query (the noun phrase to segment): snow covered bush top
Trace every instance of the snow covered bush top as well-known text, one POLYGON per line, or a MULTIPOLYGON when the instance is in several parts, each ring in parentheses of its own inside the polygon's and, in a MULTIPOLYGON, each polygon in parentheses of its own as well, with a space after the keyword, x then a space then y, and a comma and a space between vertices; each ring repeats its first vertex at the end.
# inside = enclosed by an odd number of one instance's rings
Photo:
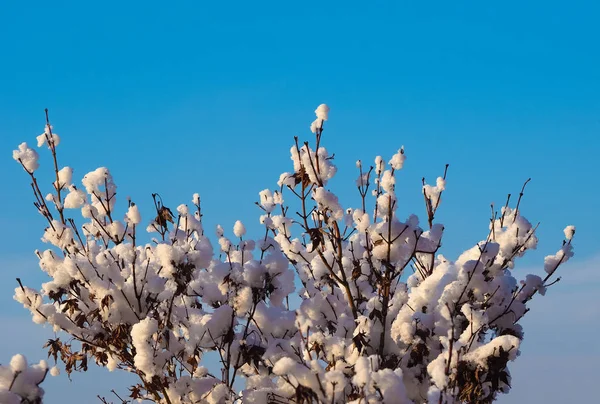
MULTIPOLYGON (((44 392, 39 386, 44 380, 48 372, 48 366, 46 361, 41 361, 37 365, 29 366, 26 359, 23 355, 18 355, 13 356, 9 364, 5 366, 0 365, 0 403, 5 404, 41 404, 44 392)), ((53 368, 52 373, 56 375, 57 369, 53 368)))
POLYGON ((173 211, 154 193, 155 217, 144 222, 135 202, 117 203, 115 181, 106 167, 84 175, 81 188, 72 182, 72 168, 59 166, 56 151, 59 139, 48 122, 37 145, 48 147, 53 157, 55 178, 51 193, 44 194, 36 178, 37 154, 24 143, 12 154, 30 176, 37 209, 48 222, 42 238, 52 248, 37 252, 41 268, 51 279, 38 290, 19 284, 14 297, 31 311, 35 323, 47 323, 79 342, 73 345, 58 338, 47 342, 50 355, 63 361, 67 372, 86 370, 88 359, 111 370, 120 369, 137 374, 140 382, 131 387, 129 398, 164 403, 423 403, 488 403, 511 388, 507 364, 518 356, 523 330, 519 322, 528 310, 527 303, 537 293, 544 295, 558 267, 572 257, 573 226, 564 229, 566 238, 558 252, 545 258, 544 277, 529 275, 519 282, 514 273, 515 261, 537 245, 536 228, 519 212, 521 193, 515 206, 510 201, 491 217, 488 235, 453 261, 439 254, 444 227, 434 220, 446 187, 446 172, 431 185, 423 182, 426 221, 398 211, 400 195, 395 188, 396 177, 407 159, 402 147, 386 163, 379 155, 370 166, 357 161, 357 199, 346 207, 327 186, 336 173, 333 156, 320 144, 330 108, 320 104, 311 127, 315 143, 295 141, 291 149, 292 169, 280 175, 276 188, 259 192, 260 221, 265 233, 256 239, 247 238, 243 222, 236 222, 230 239, 219 225, 214 246, 204 231, 199 194, 173 211), (218 354, 221 372, 212 372, 203 359, 207 352, 218 354), (79 226, 75 221, 74 210, 79 210, 85 222, 79 226), (143 237, 141 229, 153 234, 153 238, 143 237))

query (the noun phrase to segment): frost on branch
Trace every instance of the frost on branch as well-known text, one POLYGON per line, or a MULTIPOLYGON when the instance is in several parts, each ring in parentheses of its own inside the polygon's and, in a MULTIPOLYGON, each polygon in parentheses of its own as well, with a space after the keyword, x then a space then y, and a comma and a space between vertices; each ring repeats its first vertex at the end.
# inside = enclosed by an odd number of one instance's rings
POLYGON ((37 252, 41 268, 50 278, 39 290, 19 284, 14 297, 30 311, 35 323, 48 323, 61 335, 45 344, 53 361, 62 361, 67 373, 87 370, 88 360, 112 370, 124 370, 137 375, 139 382, 130 388, 128 399, 172 404, 177 403, 489 403, 510 389, 511 379, 507 364, 517 358, 524 333, 519 320, 528 312, 528 302, 561 278, 554 278, 557 269, 572 256, 573 225, 565 228, 565 240, 556 254, 545 257, 543 276, 515 273, 516 260, 537 246, 536 227, 521 214, 520 204, 524 188, 513 206, 510 197, 498 212, 493 207, 487 235, 453 261, 439 254, 445 227, 435 219, 445 191, 448 165, 432 186, 423 179, 422 192, 426 218, 423 224, 416 215, 399 211, 401 191, 396 180, 407 159, 403 146, 387 162, 379 155, 370 166, 358 160, 357 198, 347 205, 327 186, 337 173, 333 155, 320 144, 330 109, 325 104, 318 106, 312 128, 314 143, 295 141, 291 149, 291 168, 279 176, 276 189, 262 189, 257 200, 263 232, 257 239, 248 238, 245 225, 239 220, 227 232, 219 225, 215 233, 205 231, 199 194, 171 211, 159 194, 152 194, 154 213, 145 219, 134 201, 117 202, 117 186, 108 168, 101 167, 85 175, 80 185, 72 181, 73 169, 59 166, 56 151, 59 141, 48 121, 37 144, 48 147, 53 158, 55 178, 51 192, 44 195, 34 174, 39 165, 37 153, 23 144, 12 154, 30 176, 37 209, 48 223, 42 238, 51 248, 37 252), (210 352, 218 358, 220 369, 215 371, 206 358, 210 352))

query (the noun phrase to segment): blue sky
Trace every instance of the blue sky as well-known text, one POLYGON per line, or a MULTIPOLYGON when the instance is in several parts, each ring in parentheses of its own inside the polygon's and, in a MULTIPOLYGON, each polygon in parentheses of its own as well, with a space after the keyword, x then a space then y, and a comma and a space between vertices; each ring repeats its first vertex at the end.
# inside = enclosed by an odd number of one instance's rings
MULTIPOLYGON (((160 191, 168 207, 189 201, 193 191, 201 194, 209 228, 220 222, 229 229, 237 218, 246 222, 250 232, 257 229, 258 210, 253 204, 260 189, 274 187, 280 172, 291 170, 288 151, 294 135, 307 140, 315 106, 325 101, 332 108, 323 143, 335 154, 340 173, 332 185, 346 205, 359 205, 353 184, 356 159, 370 160, 380 153, 386 158, 404 144, 409 158, 398 185, 404 194, 402 211, 423 214, 420 177, 436 178, 450 162, 448 188, 438 215, 447 228, 443 252, 450 257, 486 236, 490 202, 502 204, 508 191, 517 194, 523 181, 532 176, 522 207, 529 219, 540 222, 540 247, 523 260, 522 274, 541 271, 542 257, 558 248, 565 224, 577 225, 576 258, 563 272, 564 280, 535 305, 525 325, 530 326, 521 357, 513 367, 515 392, 500 402, 565 402, 561 393, 574 380, 573 363, 586 369, 570 399, 588 401, 600 353, 593 340, 575 331, 585 325, 590 334, 600 332, 598 306, 600 251, 598 245, 598 154, 600 150, 600 58, 597 51, 599 6, 592 1, 466 2, 310 2, 171 2, 168 7, 162 2, 30 2, 2 2, 0 85, 0 167, 4 181, 0 212, 5 231, 0 233, 0 316, 7 327, 18 326, 22 330, 0 335, 0 362, 7 362, 13 352, 22 351, 37 359, 48 331, 29 324, 27 314, 11 299, 16 275, 34 287, 44 281, 31 254, 39 247, 43 220, 35 214, 25 173, 11 160, 11 152, 22 140, 33 144, 44 125, 43 108, 49 107, 53 124, 63 140, 59 152, 60 163, 74 167, 76 179, 100 165, 111 168, 122 197, 129 195, 141 206, 151 204, 150 193, 160 191), (537 386, 545 386, 545 393, 528 396, 537 386)), ((92 398, 123 382, 115 375, 96 374, 96 379, 77 374, 72 385, 63 376, 47 383, 47 403, 81 403, 73 394, 83 391, 92 398)), ((51 164, 45 154, 41 164, 51 164)))

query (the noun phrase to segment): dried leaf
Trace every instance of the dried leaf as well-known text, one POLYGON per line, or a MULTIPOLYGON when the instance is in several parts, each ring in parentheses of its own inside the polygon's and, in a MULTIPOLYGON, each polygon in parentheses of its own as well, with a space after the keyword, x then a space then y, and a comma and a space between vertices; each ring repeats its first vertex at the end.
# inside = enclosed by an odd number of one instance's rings
POLYGON ((309 252, 314 252, 320 246, 324 244, 324 237, 321 229, 317 228, 311 228, 306 231, 311 239, 312 245, 312 251, 309 252))

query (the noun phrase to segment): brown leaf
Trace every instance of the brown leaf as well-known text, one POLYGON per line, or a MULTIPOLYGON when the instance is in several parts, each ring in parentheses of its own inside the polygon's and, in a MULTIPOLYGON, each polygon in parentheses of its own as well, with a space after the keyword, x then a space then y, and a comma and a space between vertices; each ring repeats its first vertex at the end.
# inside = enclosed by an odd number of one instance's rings
POLYGON ((313 249, 309 252, 314 252, 319 246, 324 244, 324 239, 322 231, 320 228, 312 228, 307 230, 307 233, 311 239, 313 249))
POLYGON ((48 294, 49 298, 55 301, 56 302, 60 301, 63 295, 67 292, 65 289, 61 288, 59 288, 58 291, 50 291, 48 294))
POLYGON ((112 301, 114 301, 114 299, 111 294, 107 294, 101 301, 101 307, 102 309, 107 308, 109 307, 112 301))
POLYGON ((311 185, 310 184, 311 182, 309 177, 304 167, 302 166, 299 171, 294 174, 293 173, 294 182, 295 180, 295 185, 297 185, 301 183, 304 188, 306 188, 311 185))
POLYGON ((356 264, 355 265, 352 272, 352 280, 357 280, 362 274, 361 268, 360 265, 356 264))
POLYGON ((83 328, 86 321, 87 320, 85 315, 83 313, 79 313, 75 319, 74 321, 77 326, 81 328, 83 328))
POLYGON ((172 212, 169 208, 165 206, 161 206, 158 210, 158 214, 155 220, 161 227, 166 228, 167 226, 167 222, 174 223, 173 218, 173 214, 172 212))
POLYGON ((78 304, 77 299, 70 299, 63 302, 64 304, 62 311, 64 313, 68 311, 71 315, 73 314, 76 309, 78 309, 78 304))
POLYGON ((191 356, 185 361, 195 369, 197 367, 198 363, 198 362, 195 356, 191 356))
POLYGON ((62 347, 62 343, 59 338, 55 338, 57 339, 48 339, 47 343, 42 347, 44 348, 48 348, 48 357, 52 356, 53 357, 55 362, 57 361, 57 357, 59 352, 60 352, 62 347))
POLYGON ((234 329, 230 327, 227 332, 223 335, 223 342, 228 344, 234 340, 235 334, 233 330, 234 329))
POLYGON ((132 393, 128 396, 131 398, 135 399, 139 399, 143 398, 143 397, 141 393, 142 387, 139 383, 138 385, 132 386, 129 388, 131 392, 132 393))
POLYGON ((374 247, 375 246, 378 246, 384 243, 384 240, 383 239, 379 239, 373 242, 374 247))

